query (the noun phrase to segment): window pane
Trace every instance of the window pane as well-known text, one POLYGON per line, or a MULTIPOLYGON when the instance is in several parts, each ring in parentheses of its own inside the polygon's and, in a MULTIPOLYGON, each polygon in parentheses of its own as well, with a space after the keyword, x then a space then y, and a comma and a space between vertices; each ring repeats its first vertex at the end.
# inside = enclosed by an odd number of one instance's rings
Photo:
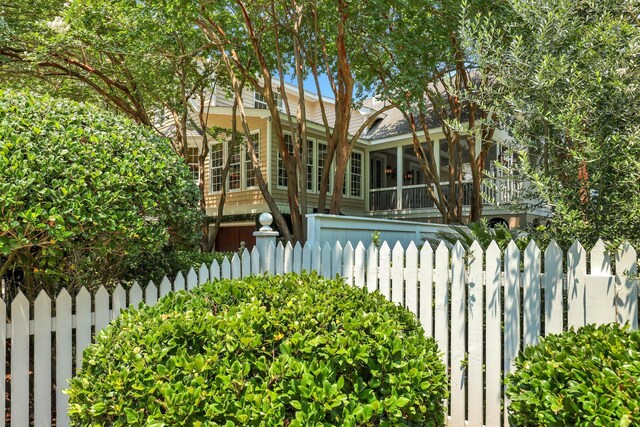
MULTIPOLYGON (((317 184, 316 186, 318 192, 321 188, 321 181, 326 159, 328 148, 327 144, 322 142, 318 142, 318 159, 317 180, 317 184)), ((329 182, 329 188, 327 189, 327 193, 331 193, 331 176, 329 182)))
POLYGON ((199 154, 199 151, 198 147, 188 147, 187 152, 187 162, 190 169, 193 177, 195 181, 199 181, 199 162, 198 158, 199 154))
POLYGON ((362 195, 361 182, 362 184, 362 153, 356 152, 352 152, 351 156, 350 179, 350 188, 352 197, 361 197, 362 195))
MULTIPOLYGON (((246 180, 246 187, 248 188, 257 186, 256 176, 256 172, 253 166, 253 163, 249 154, 248 146, 245 151, 245 158, 246 180)), ((260 134, 256 133, 251 135, 255 150, 255 153, 258 160, 260 159, 260 134)))
POLYGON ((234 147, 233 152, 229 154, 231 155, 229 172, 228 177, 228 190, 236 190, 240 189, 241 184, 240 161, 240 152, 241 146, 239 145, 236 147, 234 147))
POLYGON ((222 190, 222 180, 223 158, 223 143, 211 145, 210 156, 210 180, 211 192, 217 192, 222 190))
MULTIPOLYGON (((288 184, 287 172, 283 162, 282 157, 278 150, 278 186, 286 187, 288 184)), ((293 156, 293 143, 292 136, 286 133, 284 136, 286 146, 289 154, 293 156)))
POLYGON ((313 159, 314 147, 314 141, 310 140, 307 140, 308 147, 307 151, 308 155, 307 162, 307 171, 306 175, 307 183, 307 190, 312 191, 313 187, 314 166, 313 168, 314 163, 313 159))

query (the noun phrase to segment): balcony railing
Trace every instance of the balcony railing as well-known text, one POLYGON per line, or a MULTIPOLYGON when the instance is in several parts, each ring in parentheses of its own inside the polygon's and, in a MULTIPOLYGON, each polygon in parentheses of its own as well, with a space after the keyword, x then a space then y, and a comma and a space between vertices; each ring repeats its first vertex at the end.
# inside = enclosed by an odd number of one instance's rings
MULTIPOLYGON (((371 189, 369 199, 369 211, 376 211, 406 209, 422 209, 435 207, 434 201, 428 193, 426 184, 420 184, 401 187, 401 203, 399 203, 397 198, 398 194, 397 187, 389 187, 377 189, 371 189)), ((494 180, 483 182, 482 188, 483 200, 484 205, 503 205, 510 204, 520 188, 521 183, 512 179, 494 179, 494 180)), ((472 201, 473 185, 471 181, 462 183, 463 193, 462 206, 470 206, 472 201)), ((448 182, 441 183, 441 187, 445 197, 448 197, 450 187, 448 182)))

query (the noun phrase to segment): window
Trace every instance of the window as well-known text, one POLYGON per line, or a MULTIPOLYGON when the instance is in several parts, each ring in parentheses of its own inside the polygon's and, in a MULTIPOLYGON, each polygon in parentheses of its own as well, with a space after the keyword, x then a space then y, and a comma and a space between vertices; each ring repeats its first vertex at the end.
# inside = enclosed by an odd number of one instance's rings
MULTIPOLYGON (((317 154, 318 158, 317 163, 317 182, 316 187, 318 192, 320 191, 321 187, 322 174, 325 166, 325 163, 328 150, 328 146, 326 143, 318 141, 317 148, 317 154)), ((332 176, 330 176, 328 185, 327 194, 331 194, 332 182, 332 176)))
POLYGON ((219 143, 211 146, 210 151, 210 192, 218 192, 222 190, 222 170, 224 165, 223 161, 224 157, 224 146, 227 144, 219 143))
MULTIPOLYGON (((268 105, 264 96, 260 93, 254 91, 254 108, 261 109, 268 109, 268 105)), ((276 104, 276 108, 280 111, 284 111, 283 101, 279 93, 274 93, 274 99, 276 104)))
POLYGON ((198 147, 188 147, 187 152, 187 160, 188 166, 191 171, 194 180, 197 182, 199 181, 199 151, 198 147))
POLYGON ((313 186, 314 170, 314 140, 307 140, 308 147, 307 152, 308 157, 307 160, 307 174, 306 172, 307 187, 306 185, 308 191, 313 191, 314 185, 313 186))
MULTIPOLYGON (((251 188, 257 186, 256 176, 256 172, 254 168, 253 163, 250 156, 248 146, 245 149, 245 163, 246 179, 245 184, 246 188, 251 188)), ((255 133, 251 135, 255 151, 256 156, 259 162, 260 159, 260 133, 255 133)))
POLYGON ((242 147, 239 143, 237 146, 233 148, 233 152, 230 153, 231 157, 230 162, 228 176, 228 190, 241 190, 241 151, 242 147))
MULTIPOLYGON (((277 185, 281 187, 287 187, 288 183, 287 172, 281 154, 278 149, 278 178, 277 185)), ((292 137, 289 133, 284 135, 285 142, 289 155, 294 155, 294 147, 292 137)))
POLYGON ((362 157, 362 153, 354 151, 351 153, 350 164, 350 193, 351 197, 362 197, 362 163, 363 165, 362 157))

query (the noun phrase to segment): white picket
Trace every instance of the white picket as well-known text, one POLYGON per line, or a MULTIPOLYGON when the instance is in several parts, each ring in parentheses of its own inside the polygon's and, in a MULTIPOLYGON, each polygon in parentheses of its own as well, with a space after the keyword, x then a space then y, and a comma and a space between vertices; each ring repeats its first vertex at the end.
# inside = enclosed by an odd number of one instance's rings
POLYGON ((420 263, 418 275, 420 291, 419 298, 419 318, 426 335, 430 337, 434 337, 433 320, 433 288, 434 284, 433 279, 433 274, 434 270, 433 263, 433 251, 429 243, 426 241, 420 251, 420 263))
POLYGON ((122 310, 126 308, 126 292, 122 286, 119 283, 112 294, 112 308, 113 306, 112 315, 112 319, 117 318, 122 310))
POLYGON ((302 252, 302 270, 308 273, 311 271, 311 263, 312 249, 308 241, 304 246, 302 252))
POLYGON ((391 251, 386 241, 382 245, 379 250, 379 267, 378 272, 379 286, 379 290, 382 295, 389 300, 391 300, 391 287, 390 278, 391 270, 390 272, 391 264, 391 251))
POLYGON ((392 251, 391 280, 391 300, 397 304, 404 305, 404 249, 398 240, 395 245, 392 251))
POLYGON ((11 408, 11 426, 16 427, 29 425, 29 330, 30 311, 29 302, 23 293, 20 291, 11 304, 11 408))
POLYGON ((236 279, 238 279, 242 277, 241 263, 238 253, 234 253, 234 254, 231 261, 231 278, 236 279))
POLYGON ((138 283, 134 281, 133 285, 132 286, 129 291, 129 307, 138 307, 140 303, 141 303, 143 298, 142 294, 142 290, 138 283))
POLYGON ((278 275, 282 275, 284 272, 284 247, 282 243, 283 242, 279 242, 276 248, 275 263, 275 274, 278 275))
POLYGON ((251 252, 248 250, 244 250, 242 256, 242 277, 244 278, 249 276, 252 274, 251 267, 251 252))
POLYGON ((353 278, 354 256, 354 250, 351 242, 347 242, 344 248, 343 252, 342 275, 348 285, 353 286, 353 278))
POLYGON ((444 242, 441 242, 436 250, 435 271, 435 275, 434 279, 435 285, 435 333, 434 337, 442 354, 443 363, 448 367, 449 353, 449 289, 448 285, 449 259, 449 252, 444 242))
POLYGON ((367 288, 369 292, 375 292, 378 288, 378 250, 373 241, 369 246, 367 256, 367 274, 366 278, 367 288))
POLYGON ((284 274, 293 272, 293 267, 294 251, 291 242, 287 242, 284 253, 284 274))
POLYGON ((451 374, 450 386, 451 408, 451 416, 450 425, 463 427, 465 423, 466 393, 466 352, 466 305, 465 266, 464 261, 465 251, 460 242, 457 242, 452 251, 451 256, 451 350, 450 370, 451 374))
POLYGON ((275 260, 276 262, 275 251, 276 251, 275 244, 271 241, 267 247, 267 256, 266 271, 270 274, 275 274, 275 260))
POLYGON ((35 301, 34 308, 34 379, 34 426, 48 426, 51 422, 51 388, 52 390, 51 378, 51 300, 43 289, 39 294, 35 301))
POLYGON ((145 298, 144 300, 146 305, 152 306, 155 305, 158 299, 158 289, 155 284, 151 281, 150 281, 145 288, 145 298))
POLYGON ((361 288, 365 285, 365 248, 362 242, 359 242, 355 249, 354 258, 354 285, 361 288))
POLYGON ((187 274, 186 281, 186 288, 187 290, 191 290, 195 288, 198 284, 198 272, 197 274, 194 268, 190 268, 187 274))
POLYGON ((331 276, 333 277, 338 276, 342 274, 343 254, 343 250, 342 246, 339 241, 334 246, 332 263, 331 266, 331 276))
POLYGON ((221 268, 221 278, 224 279, 230 279, 231 277, 231 265, 229 260, 228 257, 224 257, 222 261, 221 268))
POLYGON ((302 248, 299 242, 296 242, 293 252, 293 262, 292 271, 295 273, 299 273, 302 271, 303 265, 303 253, 302 248))
POLYGON ((553 240, 545 250, 544 263, 544 275, 545 311, 545 328, 544 332, 545 336, 562 333, 564 327, 563 302, 563 254, 558 244, 553 240))
POLYGON ((568 326, 576 328, 586 325, 584 301, 585 303, 585 286, 586 264, 586 253, 583 247, 578 241, 574 241, 567 255, 567 299, 568 309, 567 318, 568 326))
POLYGON ((75 300, 76 302, 76 371, 82 367, 82 356, 85 349, 90 345, 91 341, 91 295, 85 287, 82 287, 75 300))
POLYGON ((312 263, 311 267, 312 271, 321 272, 322 250, 320 246, 319 243, 316 242, 313 247, 312 250, 312 263))
POLYGON ((591 275, 600 275, 611 276, 611 257, 607 250, 606 251, 606 246, 602 239, 598 239, 598 240, 592 249, 590 253, 591 275))
POLYGON ((259 251, 257 247, 254 247, 251 253, 251 270, 252 274, 257 275, 263 274, 260 270, 260 255, 259 251))
POLYGON ((638 329, 638 301, 637 254, 635 249, 628 243, 624 243, 616 253, 616 279, 617 307, 618 321, 622 323, 629 322, 632 329, 638 329))
POLYGON ((418 317, 419 317, 418 304, 418 250, 415 243, 411 242, 408 246, 406 253, 406 266, 404 270, 405 290, 405 304, 407 309, 418 317))
MULTIPOLYGON (((505 250, 504 269, 505 280, 504 287, 504 352, 503 356, 504 362, 504 376, 515 370, 515 359, 520 349, 520 300, 519 296, 520 292, 520 252, 514 241, 511 241, 505 250)), ((505 407, 508 407, 509 401, 505 393, 504 400, 505 407)), ((508 415, 505 410, 504 422, 508 426, 508 415)))
POLYGON ((483 344, 484 323, 483 325, 484 307, 483 270, 483 251, 481 245, 475 240, 470 249, 468 257, 468 296, 467 300, 468 318, 468 370, 467 374, 468 402, 468 427, 481 427, 484 423, 484 408, 483 395, 484 391, 483 372, 484 359, 483 344))
POLYGON ((320 273, 323 277, 327 278, 331 278, 331 266, 332 266, 331 262, 332 250, 328 242, 325 243, 322 249, 322 258, 321 265, 322 267, 320 273))
POLYGON ((486 252, 486 268, 485 281, 486 295, 485 299, 486 321, 486 415, 486 426, 500 426, 502 417, 501 403, 502 395, 502 357, 500 350, 502 346, 502 320, 501 259, 501 252, 496 242, 492 241, 486 252))
POLYGON ((220 279, 221 275, 220 274, 220 267, 219 263, 215 260, 213 260, 209 269, 210 276, 210 280, 213 281, 219 279, 220 279))
POLYGON ((210 279, 210 274, 209 270, 206 265, 203 262, 200 267, 198 272, 197 285, 201 285, 209 281, 210 279))
MULTIPOLYGON (((344 248, 338 243, 333 247, 327 241, 321 249, 318 245, 270 245, 266 254, 259 254, 257 248, 223 261, 222 269, 215 261, 209 269, 203 264, 197 273, 192 268, 186 278, 180 274, 176 275, 175 290, 194 287, 218 276, 237 278, 253 273, 260 274, 260 257, 265 256, 267 271, 279 274, 303 269, 316 270, 327 278, 339 273, 347 283, 376 291, 380 282, 380 291, 387 299, 405 305, 412 313, 417 313, 427 335, 435 337, 450 374, 450 400, 446 402, 450 425, 508 425, 507 414, 501 410, 502 378, 514 367, 514 359, 521 347, 537 343, 541 334, 561 333, 563 329, 563 253, 554 241, 544 252, 544 275, 542 271, 540 251, 532 241, 522 255, 512 241, 503 256, 494 241, 486 251, 486 266, 483 270, 483 252, 478 243, 473 244, 467 257, 458 242, 450 255, 445 243, 441 243, 435 254, 427 243, 419 251, 412 242, 405 251, 399 243, 391 250, 386 242, 379 250, 372 243, 367 250, 361 242, 355 248, 349 243, 344 248), (544 297, 544 332, 540 304, 544 297), (501 305, 504 291, 504 311, 501 305)), ((143 300, 142 290, 136 282, 127 293, 119 284, 111 296, 103 286, 94 294, 95 306, 91 311, 92 295, 83 287, 77 295, 73 314, 71 297, 65 289, 56 297, 56 316, 52 317, 51 299, 42 291, 34 301, 34 318, 30 327, 28 302, 21 293, 12 301, 12 322, 6 323, 5 302, 0 301, 0 338, 0 362, 6 358, 6 337, 9 333, 12 349, 9 370, 12 385, 10 414, 13 425, 28 425, 30 416, 36 426, 51 425, 51 376, 55 359, 57 426, 68 426, 66 395, 60 394, 74 370, 82 367, 82 352, 91 342, 92 320, 98 333, 127 306, 136 306, 143 300), (29 414, 29 341, 33 339, 33 412, 29 414), (52 327, 55 327, 55 344, 52 349, 52 327)), ((621 247, 615 258, 616 273, 611 272, 612 261, 603 242, 599 241, 590 252, 591 267, 588 275, 586 251, 576 241, 567 255, 567 275, 570 325, 578 326, 585 323, 626 322, 638 328, 638 286, 635 248, 627 244, 621 247)), ((165 277, 157 289, 152 281, 145 287, 144 302, 151 305, 172 290, 172 283, 165 277)), ((5 383, 0 380, 0 396, 5 388, 5 383)), ((0 398, 0 414, 5 403, 0 398)))
POLYGON ((538 343, 541 327, 541 285, 540 281, 541 273, 541 254, 539 249, 533 240, 532 240, 525 249, 524 258, 523 291, 523 346, 534 345, 538 343))
MULTIPOLYGON (((164 276, 160 284, 159 293, 159 297, 161 298, 163 297, 172 291, 172 285, 167 276, 164 276)), ((179 271, 176 277, 176 282, 181 283, 179 282, 184 282, 179 280, 179 277, 182 277, 182 273, 180 272, 179 271)))
MULTIPOLYGON (((7 362, 6 353, 7 331, 6 324, 7 326, 6 311, 6 303, 0 299, 0 362, 3 366, 0 371, 6 379, 6 360, 7 362)), ((5 399, 0 398, 0 427, 5 427, 5 419, 4 415, 6 410, 5 405, 5 399)), ((6 385, 6 381, 0 380, 0 396, 5 396, 6 385)))
MULTIPOLYGON (((173 282, 173 291, 178 292, 186 289, 186 281, 184 276, 182 272, 178 272, 173 282)), ((190 274, 193 269, 194 268, 190 268, 188 274, 190 274)), ((162 283, 161 286, 162 288, 162 283)))
POLYGON ((103 287, 105 286, 100 286, 94 298, 95 302, 95 306, 94 310, 95 314, 95 331, 96 335, 107 326, 110 321, 110 308, 109 295, 108 291, 103 287))
POLYGON ((68 388, 68 381, 72 376, 72 298, 64 288, 56 299, 56 395, 56 425, 62 427, 67 427, 69 425, 68 408, 68 395, 62 392, 68 388))

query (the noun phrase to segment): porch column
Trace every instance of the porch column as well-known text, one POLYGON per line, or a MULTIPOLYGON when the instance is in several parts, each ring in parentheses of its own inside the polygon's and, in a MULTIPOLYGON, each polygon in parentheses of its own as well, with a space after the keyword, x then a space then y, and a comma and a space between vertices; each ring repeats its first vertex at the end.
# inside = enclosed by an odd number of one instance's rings
POLYGON ((403 166, 403 147, 399 145, 396 149, 397 162, 396 169, 397 173, 396 178, 396 208, 399 210, 403 208, 403 187, 403 177, 404 173, 403 166))

